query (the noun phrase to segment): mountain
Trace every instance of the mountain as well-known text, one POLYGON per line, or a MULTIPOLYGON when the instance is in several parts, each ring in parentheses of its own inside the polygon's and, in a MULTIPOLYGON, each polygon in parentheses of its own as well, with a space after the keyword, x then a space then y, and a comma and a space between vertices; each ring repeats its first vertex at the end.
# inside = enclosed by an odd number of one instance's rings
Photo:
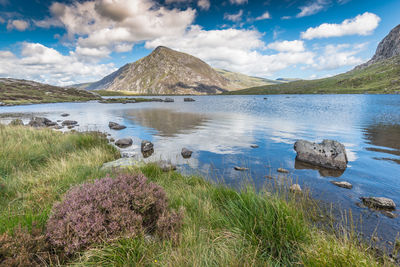
POLYGON ((71 88, 64 88, 36 82, 27 80, 22 80, 7 78, 0 78, 0 105, 28 104, 29 103, 44 103, 61 102, 84 101, 99 99, 98 95, 88 91, 71 88))
POLYGON ((255 87, 250 88, 233 92, 227 92, 227 94, 297 94, 330 93, 334 94, 341 93, 400 93, 400 25, 398 25, 380 42, 374 56, 367 62, 356 67, 351 71, 328 78, 313 80, 305 80, 295 81, 283 84, 271 85, 255 87))
POLYGON ((99 81, 89 84, 75 85, 78 87, 90 90, 99 90, 126 91, 139 94, 211 94, 240 89, 255 86, 274 83, 272 81, 260 78, 252 77, 223 70, 215 70, 202 60, 188 54, 172 50, 166 47, 160 46, 155 49, 151 54, 133 63, 126 64, 118 70, 105 77, 99 81))

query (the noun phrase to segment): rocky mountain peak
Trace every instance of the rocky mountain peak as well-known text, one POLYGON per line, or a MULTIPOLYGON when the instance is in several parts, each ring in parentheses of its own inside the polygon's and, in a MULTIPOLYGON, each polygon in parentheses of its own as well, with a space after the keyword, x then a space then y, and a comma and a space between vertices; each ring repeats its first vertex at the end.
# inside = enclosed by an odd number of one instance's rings
POLYGON ((367 67, 372 64, 382 60, 388 59, 398 55, 400 55, 400 23, 399 25, 392 29, 388 35, 380 42, 372 59, 367 62, 356 67, 356 69, 361 69, 367 67))

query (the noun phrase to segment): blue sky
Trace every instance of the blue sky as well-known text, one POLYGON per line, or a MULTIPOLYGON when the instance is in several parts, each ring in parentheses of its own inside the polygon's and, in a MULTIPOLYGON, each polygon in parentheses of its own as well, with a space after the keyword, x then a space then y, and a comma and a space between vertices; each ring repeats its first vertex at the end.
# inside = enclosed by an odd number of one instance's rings
POLYGON ((0 77, 11 77, 29 79, 59 85, 64 85, 97 80, 127 63, 132 62, 148 54, 159 44, 197 56, 214 67, 272 79, 283 77, 311 79, 330 76, 349 70, 372 57, 379 42, 389 31, 400 23, 398 16, 400 0, 311 0, 307 1, 285 0, 276 1, 228 0, 221 1, 205 0, 82 0, 78 1, 18 0, 0 0, 0 77))

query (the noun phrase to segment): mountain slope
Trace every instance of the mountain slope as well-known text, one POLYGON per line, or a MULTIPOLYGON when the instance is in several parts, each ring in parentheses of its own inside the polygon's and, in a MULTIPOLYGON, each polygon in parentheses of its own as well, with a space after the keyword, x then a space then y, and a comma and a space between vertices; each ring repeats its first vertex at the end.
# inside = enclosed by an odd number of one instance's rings
POLYGON ((45 103, 60 102, 85 101, 99 99, 97 95, 93 93, 73 88, 64 88, 40 83, 26 80, 22 80, 6 78, 0 78, 0 105, 28 104, 29 103, 45 103))
POLYGON ((284 84, 255 87, 237 91, 233 94, 301 94, 324 93, 400 93, 400 25, 398 25, 380 42, 375 54, 370 61, 356 67, 351 71, 328 78, 313 80, 305 80, 295 81, 284 84))
POLYGON ((152 94, 183 94, 187 93, 198 94, 223 92, 229 89, 229 81, 219 74, 207 64, 199 59, 187 54, 175 51, 165 47, 157 47, 151 54, 131 64, 127 64, 115 72, 96 82, 87 87, 88 90, 99 89, 117 91, 129 91, 137 93, 152 94))
POLYGON ((155 49, 151 54, 133 63, 125 65, 115 72, 94 83, 77 85, 75 86, 88 90, 100 90, 123 91, 140 94, 204 94, 215 93, 246 88, 254 86, 276 83, 278 82, 227 71, 214 69, 203 61, 191 55, 160 46, 155 49))

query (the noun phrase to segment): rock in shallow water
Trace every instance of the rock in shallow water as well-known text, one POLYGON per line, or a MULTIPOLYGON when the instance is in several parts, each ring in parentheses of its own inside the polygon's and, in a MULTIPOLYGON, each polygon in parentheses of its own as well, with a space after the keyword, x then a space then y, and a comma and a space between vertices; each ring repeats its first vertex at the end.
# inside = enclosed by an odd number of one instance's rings
POLYGON ((48 119, 43 117, 35 117, 31 119, 31 120, 28 124, 29 126, 34 127, 41 127, 54 126, 55 124, 55 123, 48 119))
POLYGON ((283 168, 278 168, 277 171, 281 173, 289 173, 289 171, 283 168))
POLYGON ((238 171, 246 171, 249 169, 244 167, 235 166, 234 169, 238 171))
POLYGON ((362 200, 363 204, 367 206, 367 207, 379 209, 393 210, 397 207, 396 206, 393 200, 388 198, 382 197, 361 197, 360 199, 362 200))
POLYGON ((71 120, 66 120, 62 122, 62 126, 70 126, 77 125, 78 123, 77 121, 71 120))
POLYGON ((349 183, 344 181, 331 181, 331 183, 339 187, 345 188, 348 189, 352 189, 352 184, 349 183))
POLYGON ((113 122, 110 121, 109 124, 109 128, 115 130, 121 130, 126 128, 126 126, 118 124, 119 123, 113 122))
POLYGON ((133 144, 133 140, 130 138, 125 138, 121 139, 118 139, 115 143, 115 145, 121 148, 129 147, 130 146, 133 144))
POLYGON ((182 149, 181 153, 182 157, 186 159, 186 158, 190 158, 193 152, 185 148, 182 148, 182 149))
POLYGON ((332 140, 323 140, 323 142, 318 144, 314 143, 304 140, 298 140, 294 145, 294 149, 297 153, 296 159, 305 162, 313 164, 319 166, 332 169, 338 169, 343 170, 347 168, 348 161, 344 145, 336 141, 332 140))
POLYGON ((184 98, 184 102, 193 102, 196 101, 192 98, 184 98))
POLYGON ((299 184, 292 184, 290 187, 290 192, 294 193, 298 193, 303 191, 302 190, 299 184))

